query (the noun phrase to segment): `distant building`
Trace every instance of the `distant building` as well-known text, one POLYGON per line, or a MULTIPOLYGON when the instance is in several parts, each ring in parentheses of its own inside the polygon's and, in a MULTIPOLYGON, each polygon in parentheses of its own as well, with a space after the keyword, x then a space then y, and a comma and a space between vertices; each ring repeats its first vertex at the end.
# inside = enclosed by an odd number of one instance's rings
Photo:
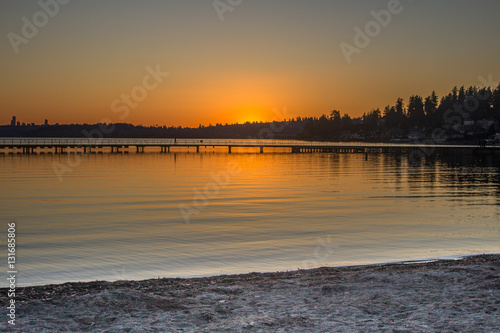
POLYGON ((20 121, 17 121, 17 126, 20 126, 20 121))
POLYGON ((44 124, 46 127, 48 125, 48 121, 49 120, 45 119, 44 124))
POLYGON ((16 116, 13 116, 11 122, 11 126, 16 126, 16 116))

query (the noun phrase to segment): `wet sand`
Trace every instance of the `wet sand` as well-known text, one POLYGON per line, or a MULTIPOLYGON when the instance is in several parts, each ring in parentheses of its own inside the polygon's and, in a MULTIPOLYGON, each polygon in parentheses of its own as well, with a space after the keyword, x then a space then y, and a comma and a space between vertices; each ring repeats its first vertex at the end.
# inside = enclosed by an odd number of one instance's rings
MULTIPOLYGON (((141 281, 93 282, 18 288, 16 298, 17 311, 16 330, 22 332, 360 332, 500 332, 500 255, 482 255, 456 260, 445 260, 423 263, 409 263, 327 268, 271 273, 258 273, 186 279, 156 279, 141 281)), ((7 320, 7 290, 3 287, 0 299, 2 305, 0 331, 13 331, 7 320)))

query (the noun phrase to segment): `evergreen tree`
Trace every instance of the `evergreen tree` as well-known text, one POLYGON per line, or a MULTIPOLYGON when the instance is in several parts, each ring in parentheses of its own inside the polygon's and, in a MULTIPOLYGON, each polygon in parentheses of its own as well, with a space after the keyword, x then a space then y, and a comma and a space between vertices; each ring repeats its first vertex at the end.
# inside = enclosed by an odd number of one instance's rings
POLYGON ((411 125, 416 127, 417 126, 422 126, 424 125, 425 117, 424 104, 421 96, 417 95, 412 95, 409 100, 408 111, 408 117, 411 125))
POLYGON ((393 105, 392 107, 388 105, 388 106, 385 107, 384 112, 384 116, 386 121, 385 125, 389 128, 397 128, 398 126, 398 117, 396 113, 395 107, 393 105))
POLYGON ((500 119, 500 84, 499 84, 492 94, 492 107, 494 116, 496 119, 500 119))
POLYGON ((342 117, 341 122, 341 126, 342 130, 346 131, 350 131, 352 127, 352 121, 349 115, 348 114, 344 114, 342 117))
POLYGON ((367 114, 368 113, 363 114, 363 129, 368 132, 372 132, 377 130, 378 128, 379 121, 381 118, 381 111, 378 109, 374 110, 372 110, 367 114))
POLYGON ((438 104, 438 97, 435 92, 436 91, 433 91, 430 96, 426 97, 424 105, 424 108, 426 123, 427 126, 431 126, 436 123, 436 112, 438 104))

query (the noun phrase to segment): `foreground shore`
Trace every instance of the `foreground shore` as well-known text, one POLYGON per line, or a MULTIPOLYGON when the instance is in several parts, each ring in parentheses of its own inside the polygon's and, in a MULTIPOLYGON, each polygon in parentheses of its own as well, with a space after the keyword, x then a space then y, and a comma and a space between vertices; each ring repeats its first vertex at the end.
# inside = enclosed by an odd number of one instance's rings
MULTIPOLYGON (((261 273, 186 279, 157 279, 141 281, 93 282, 18 288, 16 296, 17 311, 16 330, 24 332, 248 332, 346 332, 369 331, 400 332, 500 332, 500 255, 484 255, 455 260, 443 260, 425 263, 397 264, 328 268, 272 273, 261 273)), ((3 287, 0 300, 2 304, 0 328, 1 332, 13 330, 7 322, 7 292, 3 287)))

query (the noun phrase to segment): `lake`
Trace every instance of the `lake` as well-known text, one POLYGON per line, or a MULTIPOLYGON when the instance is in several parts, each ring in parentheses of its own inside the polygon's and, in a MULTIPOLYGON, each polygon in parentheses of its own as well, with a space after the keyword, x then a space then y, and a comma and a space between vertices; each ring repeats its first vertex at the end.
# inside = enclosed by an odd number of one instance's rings
MULTIPOLYGON (((73 281, 139 279, 162 277, 187 277, 261 271, 291 270, 329 265, 348 265, 446 258, 485 253, 500 253, 500 162, 498 157, 435 157, 416 165, 410 163, 405 155, 379 154, 350 154, 316 153, 293 154, 282 152, 258 154, 242 147, 230 154, 216 148, 199 153, 183 152, 164 154, 152 151, 143 154, 27 155, 0 155, 0 212, 6 235, 8 222, 15 221, 17 228, 17 265, 19 285, 35 285, 73 281)), ((5 246, 6 236, 0 242, 5 246)))

